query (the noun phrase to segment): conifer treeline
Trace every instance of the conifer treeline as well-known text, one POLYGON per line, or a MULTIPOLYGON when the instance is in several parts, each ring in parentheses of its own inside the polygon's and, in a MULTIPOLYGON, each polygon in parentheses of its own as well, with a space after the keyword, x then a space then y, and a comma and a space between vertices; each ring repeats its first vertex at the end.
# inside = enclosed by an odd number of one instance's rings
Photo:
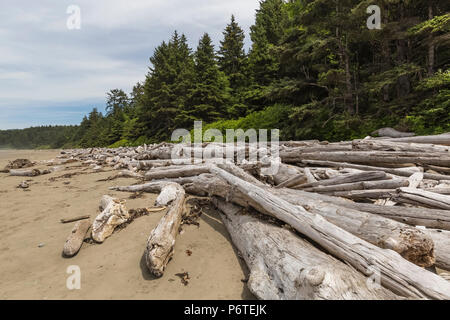
POLYGON ((256 13, 255 22, 250 31, 252 44, 248 53, 244 49, 245 35, 234 16, 226 27, 219 46, 215 49, 209 35, 205 32, 194 51, 190 48, 185 35, 174 32, 170 40, 157 47, 150 59, 151 65, 144 83, 137 83, 130 95, 119 89, 110 90, 107 99, 107 112, 104 116, 95 109, 86 117, 66 144, 84 147, 137 144, 168 140, 173 130, 180 128, 192 129, 194 120, 203 120, 211 128, 223 129, 279 128, 283 139, 326 139, 331 141, 361 137, 380 127, 389 126, 422 134, 439 133, 450 130, 450 25, 449 2, 445 0, 423 0, 409 1, 387 0, 372 1, 364 0, 294 0, 286 2, 281 0, 262 0, 256 13), (382 30, 369 30, 366 23, 368 17, 367 8, 374 3, 381 7, 382 30))

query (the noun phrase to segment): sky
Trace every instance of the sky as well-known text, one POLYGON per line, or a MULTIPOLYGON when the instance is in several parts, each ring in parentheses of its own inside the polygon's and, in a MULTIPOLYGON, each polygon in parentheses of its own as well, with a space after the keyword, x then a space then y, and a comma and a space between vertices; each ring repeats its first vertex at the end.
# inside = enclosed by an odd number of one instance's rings
POLYGON ((233 13, 246 34, 246 48, 250 46, 249 28, 253 23, 259 0, 51 0, 16 0, 1 2, 0 7, 0 130, 43 125, 59 125, 79 124, 83 117, 94 107, 104 111, 106 94, 110 89, 119 88, 129 92, 138 81, 143 81, 150 65, 149 58, 161 42, 169 39, 175 30, 186 35, 192 48, 196 47, 199 39, 205 31, 210 34, 217 48, 222 37, 222 32, 233 13))

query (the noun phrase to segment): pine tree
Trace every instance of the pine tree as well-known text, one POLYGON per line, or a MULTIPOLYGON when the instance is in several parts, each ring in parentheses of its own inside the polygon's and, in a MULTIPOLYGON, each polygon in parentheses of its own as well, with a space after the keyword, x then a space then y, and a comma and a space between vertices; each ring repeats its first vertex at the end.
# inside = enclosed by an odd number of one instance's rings
POLYGON ((243 31, 236 21, 234 15, 232 15, 230 24, 228 24, 223 33, 224 37, 223 41, 220 42, 221 46, 218 52, 218 59, 220 70, 226 74, 230 82, 230 86, 233 90, 234 94, 241 92, 245 86, 247 77, 246 74, 248 68, 247 65, 248 63, 246 54, 244 48, 244 43, 245 35, 243 31))
POLYGON ((253 43, 249 55, 249 69, 254 82, 259 85, 267 85, 278 78, 279 64, 278 58, 275 49, 283 38, 287 21, 287 14, 282 0, 265 0, 260 3, 260 8, 257 10, 255 24, 250 29, 250 36, 253 43))
POLYGON ((194 62, 195 79, 194 86, 189 92, 186 105, 180 117, 181 121, 188 125, 192 125, 194 120, 202 120, 208 122, 216 120, 226 115, 226 105, 228 97, 229 85, 225 75, 219 69, 216 59, 212 41, 209 35, 205 33, 200 40, 194 56, 195 64, 194 62))
POLYGON ((180 123, 176 121, 178 115, 184 108, 187 95, 193 84, 194 75, 193 68, 193 58, 185 36, 180 37, 176 31, 168 44, 164 42, 155 50, 154 54, 150 59, 152 66, 148 75, 144 87, 144 95, 142 98, 142 105, 139 119, 143 126, 145 135, 153 141, 157 141, 169 139, 172 131, 179 127, 180 123))

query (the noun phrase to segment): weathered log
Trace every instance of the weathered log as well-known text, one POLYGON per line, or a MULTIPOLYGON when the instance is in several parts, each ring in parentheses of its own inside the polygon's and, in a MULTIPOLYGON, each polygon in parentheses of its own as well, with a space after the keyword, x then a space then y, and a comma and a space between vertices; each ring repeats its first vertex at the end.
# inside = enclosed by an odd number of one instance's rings
POLYGON ((115 228, 120 225, 126 222, 130 217, 128 212, 123 203, 117 199, 116 199, 106 195, 102 197, 100 207, 102 211, 95 219, 92 226, 92 238, 97 242, 101 243, 113 233, 115 228))
POLYGON ((83 243, 85 237, 91 225, 89 220, 83 220, 76 223, 71 232, 64 245, 63 252, 64 257, 72 257, 78 253, 83 243))
POLYGON ((208 165, 185 165, 183 166, 174 166, 158 168, 155 168, 145 173, 145 180, 152 180, 168 178, 174 178, 191 176, 195 176, 204 173, 208 173, 208 165))
POLYGON ((41 171, 37 169, 10 169, 9 172, 10 176, 18 176, 25 177, 25 176, 29 177, 33 177, 41 175, 41 171))
POLYGON ((436 262, 435 264, 438 268, 450 271, 450 231, 442 230, 424 229, 422 231, 429 235, 433 240, 435 244, 435 248, 436 262))
POLYGON ((401 202, 413 203, 439 209, 450 210, 450 196, 440 194, 419 189, 407 188, 400 188, 397 192, 397 196, 395 197, 396 201, 401 202))
POLYGON ((299 232, 317 243, 333 255, 347 262, 361 272, 367 275, 367 268, 371 266, 380 269, 381 284, 393 292, 406 297, 417 298, 450 299, 450 284, 439 276, 421 268, 403 258, 397 253, 391 250, 379 248, 359 238, 329 222, 317 214, 310 213, 301 207, 293 205, 286 201, 260 188, 234 176, 217 167, 211 167, 211 172, 218 175, 240 191, 252 202, 257 203, 273 216, 290 225, 299 232))
POLYGON ((380 164, 387 163, 399 165, 406 164, 414 164, 416 163, 450 167, 450 155, 434 154, 424 155, 423 153, 413 152, 386 152, 382 151, 378 152, 370 151, 333 152, 298 153, 288 151, 281 151, 280 156, 283 162, 290 163, 297 163, 306 160, 325 160, 339 162, 352 162, 366 164, 380 164))
POLYGON ((312 188, 322 186, 328 186, 345 184, 355 182, 365 181, 380 180, 386 179, 387 177, 385 172, 377 171, 372 172, 364 172, 339 176, 330 179, 318 181, 312 183, 308 183, 296 186, 295 188, 298 189, 312 188))
POLYGON ((382 216, 348 208, 317 199, 317 197, 310 197, 310 193, 304 192, 300 194, 295 190, 277 190, 267 190, 292 204, 304 207, 309 211, 320 215, 337 226, 355 235, 364 240, 381 248, 390 249, 396 251, 404 258, 422 267, 430 267, 435 263, 434 246, 432 239, 422 232, 420 232, 415 228, 382 216))
POLYGON ((367 190, 360 190, 342 191, 330 192, 326 194, 333 196, 338 197, 357 200, 358 199, 363 200, 367 199, 394 198, 396 195, 396 189, 372 189, 367 190))
MULTIPOLYGON (((392 180, 369 181, 364 181, 352 183, 343 184, 335 185, 321 186, 310 188, 303 188, 302 190, 310 192, 325 193, 331 193, 345 191, 359 190, 363 190, 380 189, 378 190, 387 189, 395 189, 401 187, 409 187, 409 182, 405 179, 390 179, 392 180)), ((294 189, 300 189, 298 186, 294 189)))
POLYGON ((359 272, 315 247, 289 230, 261 220, 249 214, 245 214, 243 209, 215 197, 214 202, 221 212, 221 218, 230 234, 233 242, 241 253, 250 271, 250 275, 247 285, 252 293, 259 299, 268 300, 286 300, 355 299, 395 299, 396 295, 381 287, 375 287, 359 272))
POLYGON ((435 145, 429 144, 405 143, 399 142, 394 142, 387 140, 379 140, 370 139, 366 140, 359 140, 353 141, 353 150, 368 151, 372 150, 385 151, 396 151, 419 152, 425 152, 430 153, 434 152, 449 153, 450 149, 448 146, 435 145))
POLYGON ((68 223, 69 223, 81 220, 89 219, 91 217, 88 215, 84 215, 82 216, 78 216, 73 218, 65 219, 60 219, 60 222, 65 224, 68 223))
POLYGON ((408 177, 415 173, 423 171, 418 167, 393 168, 389 168, 374 166, 363 165, 344 162, 325 161, 319 160, 302 160, 301 163, 305 165, 310 165, 308 164, 317 165, 330 167, 337 168, 350 168, 357 169, 363 171, 381 171, 392 174, 400 176, 408 177))
POLYGON ((412 143, 431 144, 443 145, 450 146, 450 133, 447 133, 439 135, 423 136, 410 137, 400 138, 392 138, 388 139, 391 141, 398 142, 412 143))
MULTIPOLYGON (((346 208, 324 202, 308 197, 309 193, 303 192, 301 197, 296 190, 286 189, 272 189, 259 182, 259 184, 251 184, 260 187, 295 205, 302 205, 311 211, 319 214, 338 226, 371 243, 383 248, 388 248, 398 252, 407 259, 421 266, 430 266, 434 264, 433 243, 430 238, 414 228, 390 219, 380 216, 346 208)), ((252 206, 263 213, 270 214, 262 207, 250 200, 223 180, 215 176, 209 175, 201 175, 197 177, 173 179, 178 183, 182 184, 186 192, 200 196, 217 196, 245 207, 252 206)), ((114 187, 113 190, 122 191, 143 191, 152 192, 148 185, 120 187, 114 187)), ((251 179, 246 172, 240 172, 239 177, 251 183, 251 179)), ((224 170, 229 171, 232 166, 230 166, 224 170)))
POLYGON ((126 178, 143 179, 144 177, 144 176, 136 172, 134 172, 130 170, 123 170, 121 171, 115 175, 109 177, 105 179, 99 180, 100 181, 109 181, 114 180, 120 178, 126 178))
POLYGON ((444 210, 406 207, 397 206, 393 207, 388 207, 365 203, 359 203, 336 197, 325 195, 304 192, 304 191, 288 189, 283 189, 284 193, 295 192, 292 196, 304 197, 304 196, 328 203, 332 203, 343 207, 360 211, 367 212, 379 215, 414 226, 425 226, 431 228, 450 230, 450 211, 444 210))
POLYGON ((185 191, 179 184, 173 183, 162 184, 161 192, 156 201, 156 205, 161 206, 169 205, 168 212, 165 214, 156 227, 151 233, 148 239, 145 254, 146 264, 150 272, 157 277, 161 277, 164 273, 167 264, 173 255, 176 235, 178 234, 184 209, 185 195, 185 191))
POLYGON ((377 135, 381 137, 390 137, 394 138, 411 137, 415 136, 415 133, 401 132, 389 127, 386 128, 382 128, 375 131, 370 134, 374 135, 377 135))

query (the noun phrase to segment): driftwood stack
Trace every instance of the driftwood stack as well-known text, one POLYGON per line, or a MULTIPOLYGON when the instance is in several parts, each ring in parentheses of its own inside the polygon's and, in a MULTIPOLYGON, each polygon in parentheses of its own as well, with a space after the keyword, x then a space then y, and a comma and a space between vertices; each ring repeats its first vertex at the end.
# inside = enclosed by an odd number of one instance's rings
MULTIPOLYGON (((432 270, 436 268, 450 270, 450 133, 436 136, 389 138, 376 138, 334 143, 315 141, 292 141, 279 143, 279 150, 275 152, 274 144, 263 147, 253 144, 236 145, 232 154, 220 151, 230 145, 218 143, 205 143, 198 145, 164 143, 134 148, 65 150, 59 159, 50 161, 48 166, 76 160, 91 168, 110 167, 120 171, 107 180, 123 177, 139 180, 137 184, 109 188, 116 191, 160 193, 156 205, 168 207, 168 211, 154 230, 150 232, 145 255, 148 268, 156 276, 161 277, 176 247, 175 241, 185 209, 185 201, 188 196, 207 197, 216 205, 234 244, 241 253, 250 270, 248 288, 261 299, 450 299, 450 283, 432 270), (255 155, 258 161, 248 161, 255 155)), ((129 214, 121 201, 105 196, 102 200, 102 212, 93 222, 92 235, 94 240, 101 242, 111 235, 115 227, 127 221, 129 214)))

